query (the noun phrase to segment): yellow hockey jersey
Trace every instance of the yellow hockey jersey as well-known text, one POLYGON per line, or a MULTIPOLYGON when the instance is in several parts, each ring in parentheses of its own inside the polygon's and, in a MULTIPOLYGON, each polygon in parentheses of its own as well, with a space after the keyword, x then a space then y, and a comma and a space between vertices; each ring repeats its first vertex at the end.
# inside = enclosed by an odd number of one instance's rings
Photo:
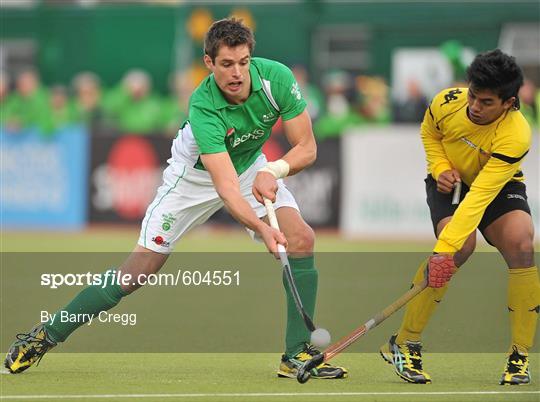
POLYGON ((434 252, 456 252, 462 247, 466 239, 478 226, 485 210, 509 180, 523 181, 523 175, 520 168, 521 162, 529 150, 531 142, 531 131, 523 115, 517 110, 512 109, 504 113, 495 121, 487 125, 477 125, 468 118, 467 88, 454 88, 444 90, 437 94, 426 112, 421 127, 421 135, 426 155, 428 170, 435 180, 446 170, 455 169, 459 172, 462 181, 469 186, 470 190, 460 204, 448 225, 443 229, 434 248, 434 252))

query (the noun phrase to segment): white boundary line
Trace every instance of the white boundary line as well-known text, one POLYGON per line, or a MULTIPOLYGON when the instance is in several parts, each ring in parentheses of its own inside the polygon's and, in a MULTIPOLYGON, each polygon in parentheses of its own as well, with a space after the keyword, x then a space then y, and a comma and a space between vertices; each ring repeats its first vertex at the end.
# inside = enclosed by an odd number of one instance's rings
POLYGON ((8 395, 0 396, 0 399, 6 400, 33 399, 95 399, 128 398, 175 398, 228 397, 235 398, 239 397, 252 398, 277 397, 296 397, 300 396, 319 397, 337 397, 360 396, 422 396, 426 395, 435 396, 458 395, 501 395, 506 394, 510 395, 517 394, 540 394, 540 391, 441 391, 439 392, 344 392, 338 393, 326 392, 316 393, 312 392, 282 393, 199 393, 143 394, 106 394, 84 395, 8 395))

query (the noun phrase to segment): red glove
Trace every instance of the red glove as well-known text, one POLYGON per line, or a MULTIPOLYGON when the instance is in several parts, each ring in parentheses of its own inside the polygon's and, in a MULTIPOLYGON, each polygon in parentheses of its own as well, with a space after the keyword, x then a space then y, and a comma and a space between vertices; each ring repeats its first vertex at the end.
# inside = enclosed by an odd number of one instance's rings
POLYGON ((428 262, 428 286, 434 288, 440 288, 446 285, 446 283, 450 280, 452 276, 457 270, 452 255, 446 254, 437 254, 429 257, 428 262))

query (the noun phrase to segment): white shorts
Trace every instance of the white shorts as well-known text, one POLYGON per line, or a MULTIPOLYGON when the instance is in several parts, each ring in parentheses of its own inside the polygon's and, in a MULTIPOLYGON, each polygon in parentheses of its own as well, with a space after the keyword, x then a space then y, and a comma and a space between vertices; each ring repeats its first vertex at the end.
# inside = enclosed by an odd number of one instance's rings
MULTIPOLYGON (((208 172, 196 169, 174 161, 169 160, 169 165, 163 173, 163 183, 158 189, 155 199, 148 207, 143 220, 138 244, 144 247, 159 253, 167 254, 172 252, 177 241, 192 228, 205 222, 224 205, 215 188, 208 172)), ((259 218, 266 216, 266 208, 256 200, 252 193, 252 185, 258 170, 267 163, 265 156, 261 155, 246 171, 239 176, 241 194, 249 203, 259 218)), ((279 179, 275 208, 290 207, 299 210, 298 206, 292 194, 287 188, 281 179, 279 179)), ((248 229, 249 234, 254 238, 254 232, 248 229)))

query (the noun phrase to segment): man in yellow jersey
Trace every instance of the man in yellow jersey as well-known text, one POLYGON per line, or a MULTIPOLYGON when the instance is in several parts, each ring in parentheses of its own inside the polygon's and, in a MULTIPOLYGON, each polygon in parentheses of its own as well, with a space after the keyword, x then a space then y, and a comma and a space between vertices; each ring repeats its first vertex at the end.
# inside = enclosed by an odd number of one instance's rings
MULTIPOLYGON (((427 158, 428 172, 426 183, 427 200, 437 241, 433 250, 436 255, 427 260, 430 268, 441 259, 450 269, 446 278, 437 285, 430 280, 430 286, 408 305, 400 329, 381 349, 382 358, 393 365, 398 376, 411 383, 430 383, 432 378, 422 369, 421 346, 421 335, 431 315, 447 290, 447 281, 455 269, 465 263, 475 248, 477 227, 491 245, 497 248, 504 258, 509 268, 508 291, 508 308, 510 315, 512 340, 508 360, 499 384, 525 384, 530 383, 528 351, 533 344, 540 305, 540 283, 534 259, 534 231, 520 165, 529 150, 531 139, 530 129, 519 109, 518 91, 523 82, 523 74, 513 58, 497 49, 477 56, 467 71, 469 88, 446 89, 435 96, 426 112, 421 128, 421 135, 427 158), (452 205, 453 189, 457 182, 462 182, 462 191, 459 205, 452 205)), ((424 279, 425 263, 414 276, 414 284, 424 279)))

